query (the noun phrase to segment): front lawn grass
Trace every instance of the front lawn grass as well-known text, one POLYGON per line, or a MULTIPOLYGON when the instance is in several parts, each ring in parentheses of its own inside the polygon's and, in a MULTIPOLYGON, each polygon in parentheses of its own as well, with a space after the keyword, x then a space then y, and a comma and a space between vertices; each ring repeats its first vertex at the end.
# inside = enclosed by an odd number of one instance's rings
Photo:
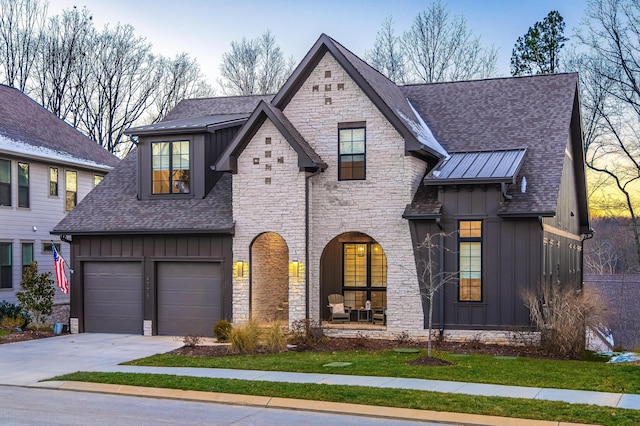
POLYGON ((539 420, 575 422, 606 425, 640 425, 640 411, 549 401, 477 396, 409 390, 333 385, 303 384, 273 382, 218 379, 152 374, 79 372, 50 379, 51 380, 78 381, 176 389, 289 398, 406 408, 522 418, 539 420))
POLYGON ((160 354, 126 363, 128 365, 241 369, 314 373, 332 373, 354 375, 414 378, 549 388, 571 389, 620 393, 640 393, 640 367, 627 364, 608 364, 602 361, 575 361, 523 358, 511 359, 498 358, 488 355, 471 355, 462 357, 435 351, 434 356, 453 362, 454 366, 444 367, 410 366, 404 362, 426 355, 426 350, 416 354, 397 353, 391 350, 376 352, 362 351, 341 352, 288 352, 276 354, 241 355, 221 357, 195 357, 167 354, 160 354), (322 366, 332 362, 351 362, 351 366, 331 370, 322 366))

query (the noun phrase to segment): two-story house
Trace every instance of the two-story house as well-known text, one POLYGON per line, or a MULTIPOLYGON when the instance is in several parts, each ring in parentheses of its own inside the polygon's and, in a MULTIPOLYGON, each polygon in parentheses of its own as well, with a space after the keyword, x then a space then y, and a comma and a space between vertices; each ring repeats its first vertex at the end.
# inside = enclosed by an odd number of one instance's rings
MULTIPOLYGON (((69 260, 69 246, 50 234, 55 225, 84 198, 118 162, 118 159, 18 90, 4 85, 0 86, 0 299, 16 303, 15 292, 20 291, 23 269, 33 261, 38 261, 39 272, 53 272, 52 243, 56 245, 62 256, 69 260)), ((70 301, 58 288, 54 299, 57 303, 70 301)))
POLYGON ((72 329, 80 331, 113 331, 152 334, 211 334, 214 323, 222 317, 240 324, 248 319, 293 321, 306 318, 321 321, 329 319, 328 295, 340 294, 357 315, 353 321, 371 322, 367 306, 385 311, 384 319, 366 330, 369 335, 391 336, 401 330, 424 337, 427 313, 423 287, 417 277, 415 248, 427 233, 446 231, 441 269, 459 273, 459 280, 439 291, 435 325, 450 334, 481 330, 494 332, 531 325, 520 295, 524 288, 538 288, 544 282, 580 286, 581 243, 589 229, 576 74, 566 74, 447 83, 397 86, 329 36, 320 37, 276 96, 184 100, 161 123, 129 130, 139 138, 138 150, 115 169, 82 205, 55 227, 55 233, 71 236, 74 273, 72 284, 72 329), (108 204, 119 220, 100 214, 108 204))

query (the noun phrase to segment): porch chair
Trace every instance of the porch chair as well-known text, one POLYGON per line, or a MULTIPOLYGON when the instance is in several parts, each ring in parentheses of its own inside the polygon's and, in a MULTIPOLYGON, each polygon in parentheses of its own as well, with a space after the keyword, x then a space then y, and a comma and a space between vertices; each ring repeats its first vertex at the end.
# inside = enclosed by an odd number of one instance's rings
POLYGON ((332 323, 336 323, 340 322, 342 323, 350 321, 350 314, 351 308, 347 306, 344 306, 344 298, 342 294, 330 294, 328 297, 330 311, 331 315, 330 320, 332 323))
POLYGON ((380 308, 374 308, 372 314, 372 323, 375 324, 379 323, 385 325, 386 325, 386 309, 380 308))

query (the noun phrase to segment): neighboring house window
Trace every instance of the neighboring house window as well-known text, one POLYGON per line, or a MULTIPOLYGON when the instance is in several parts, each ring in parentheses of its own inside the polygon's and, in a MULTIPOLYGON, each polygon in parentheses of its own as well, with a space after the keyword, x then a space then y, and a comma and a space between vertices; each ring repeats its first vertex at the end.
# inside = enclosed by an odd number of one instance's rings
MULTIPOLYGON (((51 242, 45 242, 43 243, 42 244, 42 253, 47 254, 53 254, 51 242)), ((59 243, 54 243, 55 248, 58 253, 61 253, 61 244, 59 243)))
POLYGON ((50 166, 49 171, 49 196, 58 196, 58 169, 50 166))
POLYGON ((346 305, 356 309, 364 308, 368 299, 373 308, 386 308, 387 266, 386 256, 378 243, 343 243, 343 292, 346 305))
POLYGON ((65 210, 68 211, 72 210, 77 204, 77 172, 73 171, 66 171, 65 176, 65 186, 66 190, 65 199, 65 210))
POLYGON ((459 301, 482 301, 482 221, 459 221, 459 243, 458 241, 460 274, 459 279, 459 301))
POLYGON ((18 207, 29 208, 30 205, 29 200, 29 163, 24 163, 18 162, 18 207))
POLYGON ((12 243, 4 242, 0 242, 0 288, 12 288, 12 243))
POLYGON ((152 147, 152 194, 190 193, 190 141, 174 141, 172 142, 153 142, 152 147))
POLYGON ((103 180, 104 176, 100 175, 94 175, 93 184, 94 188, 95 187, 103 180))
POLYGON ((366 167, 365 154, 366 156, 365 142, 366 136, 365 127, 362 125, 358 127, 339 127, 339 143, 338 176, 339 180, 364 180, 366 175, 366 167))
POLYGON ((28 266, 32 263, 34 259, 33 255, 34 250, 34 246, 33 243, 22 243, 22 275, 24 276, 25 271, 28 266))
POLYGON ((0 160, 0 205, 11 206, 11 162, 8 160, 0 160))

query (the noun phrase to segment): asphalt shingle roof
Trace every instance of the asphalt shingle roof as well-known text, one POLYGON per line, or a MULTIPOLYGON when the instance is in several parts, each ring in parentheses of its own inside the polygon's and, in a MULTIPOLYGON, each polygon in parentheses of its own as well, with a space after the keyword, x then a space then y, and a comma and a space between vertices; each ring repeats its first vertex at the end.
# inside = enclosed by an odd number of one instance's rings
POLYGON ((120 160, 99 145, 50 112, 33 100, 18 90, 4 85, 0 85, 0 135, 10 140, 33 147, 64 153, 71 161, 78 160, 88 165, 93 164, 114 167, 120 160))
POLYGON ((403 86, 402 90, 428 125, 436 138, 448 152, 461 152, 495 150, 528 149, 519 176, 526 176, 527 192, 511 191, 513 199, 501 206, 500 214, 542 214, 555 212, 562 172, 565 148, 569 135, 578 78, 577 74, 552 74, 547 75, 403 86))
POLYGON ((179 102, 173 110, 163 118, 162 122, 188 118, 201 117, 213 115, 242 114, 249 114, 253 111, 260 101, 270 102, 274 95, 252 95, 250 96, 239 96, 193 99, 186 99, 179 102))
POLYGON ((137 149, 132 152, 93 190, 53 229, 56 234, 145 233, 153 232, 168 233, 181 231, 228 232, 233 229, 233 222, 231 206, 231 175, 223 175, 208 195, 204 198, 169 198, 146 200, 137 200, 137 149))

